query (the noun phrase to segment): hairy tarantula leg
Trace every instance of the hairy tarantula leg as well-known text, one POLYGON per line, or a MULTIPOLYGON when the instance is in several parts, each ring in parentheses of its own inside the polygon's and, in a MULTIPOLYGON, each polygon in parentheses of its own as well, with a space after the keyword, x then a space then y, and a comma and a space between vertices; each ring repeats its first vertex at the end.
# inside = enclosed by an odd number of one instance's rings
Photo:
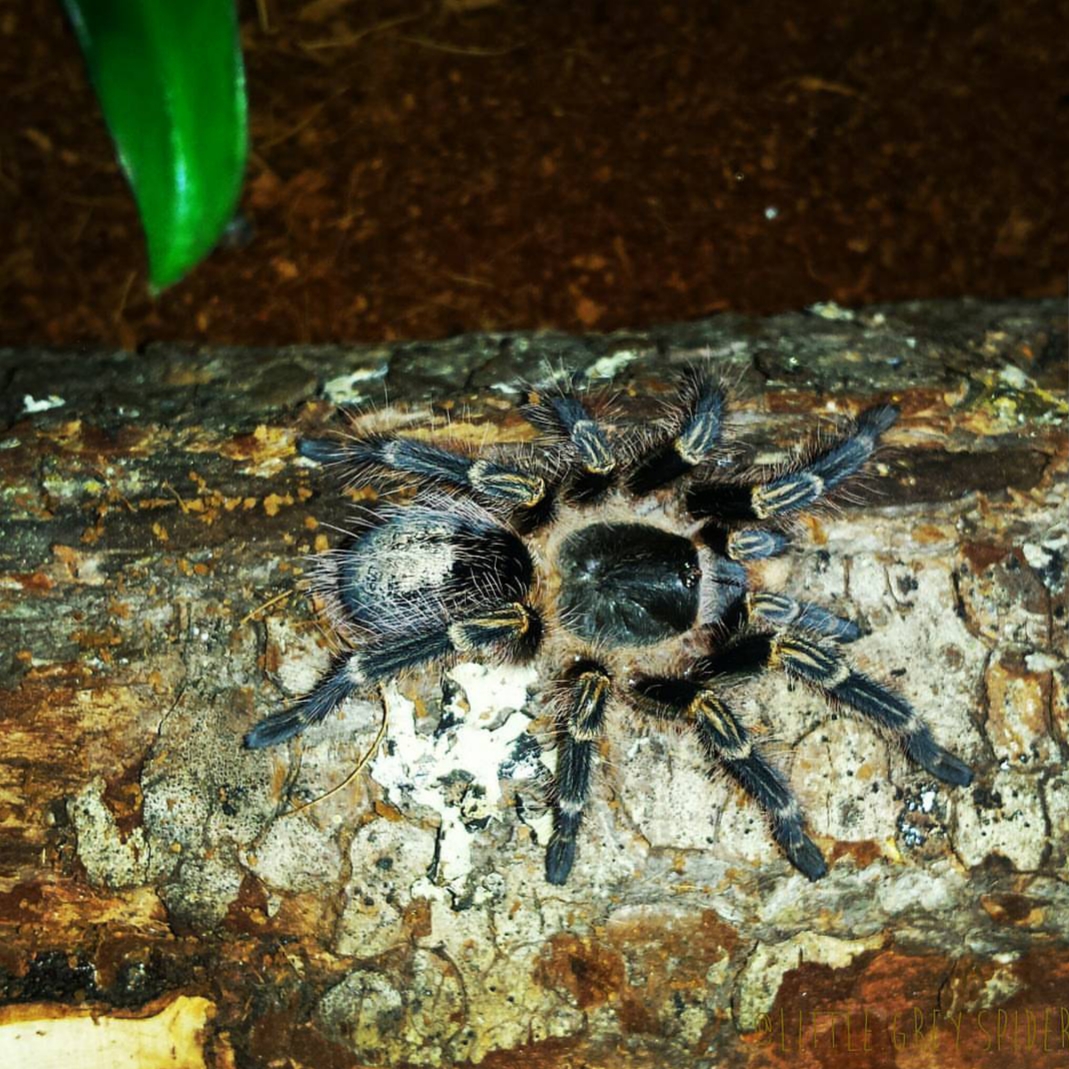
POLYGON ((749 635, 697 663, 695 671, 702 676, 750 670, 762 667, 777 667, 824 694, 829 701, 853 709, 900 743, 908 757, 938 779, 952 786, 967 786, 972 780, 972 771, 964 762, 936 743, 928 726, 903 698, 854 669, 836 649, 795 631, 788 630, 776 635, 749 635))
MULTIPOLYGON (((556 440, 567 444, 566 459, 571 471, 565 473, 564 495, 574 503, 587 504, 599 499, 615 484, 617 461, 608 438, 577 393, 572 389, 553 386, 545 390, 537 389, 531 395, 537 398, 521 406, 521 412, 532 425, 556 440)), ((547 509, 532 509, 530 519, 535 525, 549 518, 547 509)), ((526 517, 520 517, 521 524, 526 517)))
POLYGON ((472 617, 462 619, 448 625, 448 639, 454 651, 461 653, 473 652, 486 647, 497 647, 511 660, 525 660, 536 652, 541 642, 543 627, 541 618, 535 609, 525 603, 513 602, 472 617))
POLYGON ((547 882, 558 885, 564 884, 573 866, 576 850, 576 839, 589 793, 593 758, 597 741, 601 735, 611 684, 609 676, 601 666, 593 662, 583 662, 567 682, 565 693, 566 706, 562 710, 563 732, 559 743, 557 767, 553 787, 553 832, 547 848, 545 868, 547 882))
POLYGON ((542 632, 541 620, 532 608, 520 603, 512 603, 479 615, 452 622, 434 630, 420 631, 394 638, 386 643, 345 654, 338 658, 309 694, 291 706, 274 712, 255 725, 245 736, 245 748, 260 749, 285 741, 324 719, 355 691, 385 680, 408 668, 440 659, 454 652, 469 652, 486 647, 497 647, 516 660, 528 656, 537 648, 542 632))
POLYGON ((732 531, 714 524, 706 524, 698 534, 702 542, 721 555, 738 562, 752 561, 771 558, 783 554, 788 548, 790 543, 786 535, 774 530, 757 528, 742 528, 732 531))
POLYGON ((639 461, 628 477, 628 488, 636 495, 647 494, 687 474, 713 454, 721 440, 725 395, 720 386, 714 383, 702 369, 691 367, 684 372, 679 406, 682 424, 678 432, 668 441, 656 447, 639 461))
POLYGON ((336 659, 331 668, 318 682, 308 695, 291 705, 270 714, 258 722, 244 737, 244 746, 249 749, 262 749, 285 741, 301 733, 309 727, 323 720, 355 690, 362 684, 358 661, 359 654, 348 654, 336 659))
POLYGON ((749 614, 778 627, 792 626, 812 631, 841 643, 853 642, 861 636, 861 630, 856 622, 839 616, 814 603, 798 601, 786 595, 767 592, 758 592, 747 597, 749 614))
POLYGON ((324 439, 302 439, 297 446, 301 456, 323 463, 337 463, 349 468, 358 479, 382 470, 412 475, 432 483, 443 483, 475 492, 493 500, 514 506, 533 507, 544 499, 546 492, 545 482, 541 477, 483 459, 477 459, 420 441, 401 437, 371 436, 350 441, 336 441, 324 439))
POLYGON ((588 475, 607 476, 615 469, 616 461, 608 440, 579 397, 569 392, 547 392, 536 401, 521 406, 521 413, 535 427, 557 438, 570 442, 576 453, 583 471, 588 475))
POLYGON ((731 522, 771 519, 805 509, 859 470, 872 455, 880 437, 896 420, 898 411, 893 405, 879 405, 862 412, 856 421, 852 432, 830 447, 816 454, 797 471, 789 472, 757 485, 741 483, 707 484, 694 487, 687 495, 687 509, 696 517, 709 517, 731 522))
POLYGON ((826 874, 826 865, 820 850, 805 833, 803 813, 784 775, 760 751, 745 727, 723 701, 710 690, 684 679, 652 678, 635 682, 635 691, 644 700, 642 708, 661 719, 683 721, 693 727, 708 763, 723 767, 769 817, 773 837, 783 850, 791 864, 810 880, 815 881, 826 874))

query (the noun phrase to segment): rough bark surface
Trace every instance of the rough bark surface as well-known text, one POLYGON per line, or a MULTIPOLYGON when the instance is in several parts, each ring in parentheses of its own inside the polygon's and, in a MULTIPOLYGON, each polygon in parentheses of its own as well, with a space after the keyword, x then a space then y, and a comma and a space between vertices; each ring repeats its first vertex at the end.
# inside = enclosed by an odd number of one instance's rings
POLYGON ((171 1022, 190 1007, 188 1065, 507 1066, 957 1065, 1046 1065, 1069 1052, 1069 731, 1066 712, 1066 332, 1059 304, 953 302, 711 321, 608 336, 476 335, 437 343, 326 349, 0 354, 0 904, 0 1047, 26 1023, 128 1016, 171 1022), (506 387, 553 364, 611 377, 637 411, 654 414, 674 364, 708 358, 738 385, 739 433, 769 457, 798 441, 818 416, 892 396, 902 408, 879 479, 863 480, 860 504, 811 519, 781 578, 785 590, 857 613, 868 629, 852 653, 872 674, 891 680, 978 774, 967 791, 937 785, 872 731, 772 676, 753 686, 748 715, 771 728, 831 869, 813 886, 787 866, 759 819, 726 782, 707 782, 696 747, 674 734, 634 738, 614 723, 576 869, 563 889, 544 883, 538 750, 523 741, 537 709, 528 670, 422 672, 386 689, 387 737, 359 776, 330 795, 371 747, 383 713, 379 702, 356 700, 289 750, 248 753, 241 734, 284 697, 304 692, 329 658, 330 642, 296 583, 308 554, 332 542, 351 502, 293 450, 297 432, 329 424, 336 404, 393 403, 450 418, 445 435, 495 443, 529 437, 506 387))

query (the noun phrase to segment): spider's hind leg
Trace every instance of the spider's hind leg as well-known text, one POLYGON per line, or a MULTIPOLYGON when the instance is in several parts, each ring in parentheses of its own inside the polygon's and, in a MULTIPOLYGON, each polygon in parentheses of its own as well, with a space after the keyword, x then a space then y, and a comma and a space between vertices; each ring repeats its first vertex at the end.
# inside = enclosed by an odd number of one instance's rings
POLYGON ((775 634, 747 634, 699 662, 695 672, 704 677, 778 667, 790 676, 821 692, 830 702, 852 709, 885 733, 898 741, 909 758, 938 779, 952 786, 968 786, 972 780, 972 770, 956 756, 936 743, 929 727, 905 699, 855 669, 833 645, 807 633, 788 628, 775 634))
POLYGON ((685 722, 694 730, 709 764, 724 768, 746 793, 768 816, 773 837, 794 867, 813 882, 826 874, 826 865, 820 850, 805 833, 803 813, 784 775, 759 750, 746 728, 724 702, 711 690, 689 680, 666 678, 648 678, 635 682, 634 689, 641 710, 663 720, 685 722))
POLYGON ((564 884, 573 866, 576 850, 576 840, 586 802, 589 796, 594 753, 603 729, 604 717, 611 685, 607 672, 594 661, 581 662, 562 684, 557 765, 553 787, 553 832, 547 848, 545 868, 547 882, 558 885, 564 884))

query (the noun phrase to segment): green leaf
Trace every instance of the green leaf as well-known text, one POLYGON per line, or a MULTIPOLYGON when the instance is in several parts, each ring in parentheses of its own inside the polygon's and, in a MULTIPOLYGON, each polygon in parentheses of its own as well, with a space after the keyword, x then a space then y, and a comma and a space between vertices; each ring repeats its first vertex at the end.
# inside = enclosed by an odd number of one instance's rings
POLYGON ((151 283, 160 289, 180 279, 209 252, 232 217, 240 193, 247 152, 247 121, 244 76, 234 0, 63 0, 83 51, 122 165, 131 184, 146 233, 151 283))

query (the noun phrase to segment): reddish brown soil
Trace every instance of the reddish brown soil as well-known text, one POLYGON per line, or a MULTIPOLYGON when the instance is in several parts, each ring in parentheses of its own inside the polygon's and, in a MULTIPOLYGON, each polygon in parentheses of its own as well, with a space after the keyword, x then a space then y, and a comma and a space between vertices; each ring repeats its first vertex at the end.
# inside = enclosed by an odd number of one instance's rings
POLYGON ((828 299, 850 304, 915 297, 1051 295, 1063 291, 1069 254, 1069 79, 1064 62, 1069 9, 1063 1, 842 3, 593 2, 432 0, 263 0, 241 6, 251 112, 252 151, 243 205, 253 241, 218 251, 186 280, 154 300, 148 294, 139 224, 58 2, 0 8, 0 79, 10 98, 0 137, 0 343, 139 344, 163 339, 272 344, 436 336, 489 328, 603 329, 690 318, 725 309, 764 313, 828 299))

